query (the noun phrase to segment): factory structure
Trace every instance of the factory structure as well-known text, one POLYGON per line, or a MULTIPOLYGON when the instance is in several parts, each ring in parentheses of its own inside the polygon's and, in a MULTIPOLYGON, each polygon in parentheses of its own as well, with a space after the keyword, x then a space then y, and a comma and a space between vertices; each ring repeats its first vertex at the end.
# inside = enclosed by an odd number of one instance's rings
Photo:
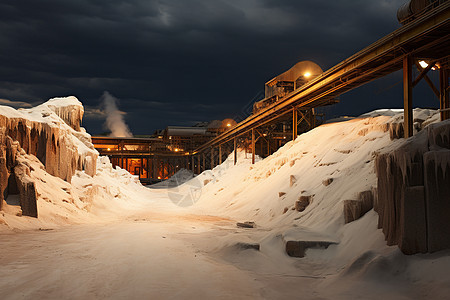
POLYGON ((401 27, 326 71, 322 70, 320 66, 310 61, 300 61, 288 70, 265 83, 264 98, 254 103, 252 114, 242 121, 238 123, 231 119, 210 122, 201 126, 189 127, 169 126, 148 138, 128 138, 92 137, 94 145, 101 155, 109 156, 114 166, 118 166, 139 177, 144 184, 166 179, 182 168, 188 169, 198 174, 219 164, 234 151, 237 161, 236 150, 243 149, 255 160, 255 156, 266 157, 297 136, 323 123, 324 116, 316 112, 318 108, 339 102, 339 96, 362 85, 397 71, 403 71, 404 109, 404 122, 400 131, 405 138, 413 135, 412 103, 413 88, 422 80, 427 83, 435 95, 440 108, 441 120, 450 119, 449 88, 450 18, 450 0, 411 0, 400 7, 397 14, 401 27), (439 83, 433 82, 427 74, 432 71, 439 72, 439 83), (420 74, 413 78, 413 68, 417 69, 420 74))
MULTIPOLYGON (((149 184, 170 178, 174 174, 181 169, 187 169, 197 174, 220 163, 233 151, 235 146, 246 151, 250 156, 253 152, 261 157, 266 157, 270 155, 293 138, 292 130, 294 126, 289 117, 284 116, 277 119, 259 129, 260 137, 252 143, 251 136, 245 135, 238 138, 235 145, 222 145, 218 151, 196 157, 192 155, 196 150, 219 136, 236 127, 237 123, 232 119, 218 120, 202 123, 192 127, 168 126, 163 130, 159 130, 149 138, 92 137, 93 144, 100 154, 108 156, 114 167, 118 166, 137 176, 143 184, 149 184)), ((264 98, 253 105, 253 116, 271 105, 280 101, 290 93, 322 74, 322 69, 316 64, 310 61, 301 61, 285 72, 268 81, 265 85, 265 91, 264 98)), ((323 123, 324 115, 315 113, 314 108, 299 111, 300 117, 296 127, 297 133, 303 133, 323 123)), ((338 99, 332 98, 323 102, 321 106, 337 103, 338 99)))
MULTIPOLYGON (((214 161, 221 162, 233 151, 233 147, 222 148, 221 153, 214 153, 213 157, 204 155, 200 160, 194 160, 192 154, 197 149, 206 143, 235 127, 237 123, 232 119, 216 120, 190 127, 182 126, 167 126, 164 130, 159 130, 149 137, 118 137, 98 136, 92 137, 92 141, 97 151, 102 155, 108 156, 113 166, 125 169, 132 174, 138 177, 142 184, 150 184, 167 179, 181 169, 188 169, 198 174, 209 168, 214 161)), ((262 157, 266 157, 292 139, 290 121, 282 120, 268 127, 263 139, 257 144, 258 148, 254 150, 262 157)), ((251 141, 246 137, 241 137, 238 142, 238 147, 252 154, 251 141)), ((313 119, 313 114, 307 119, 311 126, 304 127, 304 132, 323 121, 323 114, 313 119)))
POLYGON ((148 184, 167 179, 179 170, 183 168, 188 169, 192 168, 191 163, 188 158, 190 153, 208 141, 222 133, 226 130, 227 126, 236 123, 229 120, 224 120, 229 123, 223 124, 223 122, 217 120, 200 126, 189 127, 177 126, 169 126, 162 130, 158 130, 150 137, 143 138, 135 137, 131 138, 119 137, 92 137, 92 141, 97 151, 102 155, 108 156, 113 166, 118 166, 139 177, 140 181, 144 184, 148 184))

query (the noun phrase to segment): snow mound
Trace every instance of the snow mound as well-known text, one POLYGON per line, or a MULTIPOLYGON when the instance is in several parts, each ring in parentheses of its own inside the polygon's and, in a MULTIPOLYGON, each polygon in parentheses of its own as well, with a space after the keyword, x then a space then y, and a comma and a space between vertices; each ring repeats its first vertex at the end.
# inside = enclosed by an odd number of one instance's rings
POLYGON ((148 186, 148 188, 165 188, 176 187, 194 178, 194 174, 192 171, 185 169, 181 169, 178 171, 168 179, 164 181, 154 184, 148 186))
MULTIPOLYGON (((390 126, 403 120, 403 114, 390 110, 383 110, 370 113, 365 117, 356 118, 345 122, 325 124, 299 136, 296 140, 288 143, 271 156, 252 165, 250 156, 246 159, 241 152, 237 165, 233 165, 233 154, 223 164, 211 170, 204 172, 184 185, 189 186, 195 180, 202 184, 201 194, 191 209, 197 213, 212 214, 240 221, 254 221, 261 228, 265 228, 270 231, 271 239, 279 235, 287 239, 297 236, 304 239, 305 232, 311 232, 309 236, 317 236, 338 242, 338 246, 331 246, 324 252, 331 257, 340 257, 344 263, 369 249, 386 247, 383 235, 377 228, 378 215, 372 211, 357 221, 345 225, 344 216, 344 200, 357 200, 361 192, 374 190, 377 186, 377 178, 374 166, 374 159, 377 153, 386 147, 394 147, 401 144, 403 140, 391 140, 389 132, 390 126), (296 204, 302 197, 308 197, 309 203, 303 211, 297 211, 296 204)), ((414 119, 417 120, 416 131, 437 120, 438 112, 430 110, 414 109, 414 119)))

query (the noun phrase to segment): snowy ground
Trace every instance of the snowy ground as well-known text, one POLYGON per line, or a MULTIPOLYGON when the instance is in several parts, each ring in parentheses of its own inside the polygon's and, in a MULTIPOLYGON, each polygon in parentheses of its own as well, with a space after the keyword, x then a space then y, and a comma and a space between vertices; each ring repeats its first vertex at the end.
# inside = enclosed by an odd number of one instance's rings
MULTIPOLYGON (((446 299, 450 293, 450 251, 424 255, 405 256, 395 247, 387 247, 383 235, 377 227, 377 215, 373 210, 355 222, 343 224, 343 200, 355 199, 358 193, 376 186, 376 176, 373 169, 373 159, 376 151, 403 140, 390 141, 386 124, 402 120, 397 112, 379 111, 358 119, 321 126, 289 143, 273 155, 253 165, 240 151, 238 165, 234 166, 231 158, 213 170, 209 170, 177 187, 151 189, 141 186, 127 171, 113 169, 105 157, 98 160, 97 174, 93 177, 79 171, 70 184, 46 174, 34 160, 32 176, 40 180, 39 219, 15 216, 17 209, 12 200, 0 217, 0 287, 1 299, 97 299, 172 299, 287 299, 446 299), (337 242, 327 249, 309 249, 304 258, 291 258, 284 252, 284 240, 288 238, 330 240, 337 242), (299 195, 313 195, 312 202, 302 213, 292 209, 299 195), (257 226, 252 229, 236 228, 236 222, 253 221, 257 226), (245 249, 244 244, 260 244, 260 250, 245 249), (322 182, 331 178, 329 186, 322 182)), ((433 111, 416 110, 415 119, 424 125, 437 119, 433 111)))

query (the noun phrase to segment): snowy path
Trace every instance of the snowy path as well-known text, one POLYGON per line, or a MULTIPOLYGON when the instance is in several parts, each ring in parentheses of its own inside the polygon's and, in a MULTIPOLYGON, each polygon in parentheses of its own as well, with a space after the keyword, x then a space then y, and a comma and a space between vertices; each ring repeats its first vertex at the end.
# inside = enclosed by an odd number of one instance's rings
MULTIPOLYGON (((382 261, 368 277, 360 275, 357 266, 354 275, 340 276, 340 271, 332 261, 325 262, 313 259, 315 255, 312 251, 309 259, 295 259, 286 256, 277 237, 270 238, 266 229, 237 229, 234 221, 217 217, 187 214, 152 212, 138 215, 109 224, 72 225, 53 230, 0 233, 0 283, 1 299, 317 299, 427 299, 429 292, 424 284, 416 285, 395 270, 404 264, 382 261), (261 251, 238 249, 236 242, 251 242, 256 240, 261 241, 261 251)), ((414 272, 405 273, 406 277, 419 277, 425 266, 432 267, 427 273, 446 274, 445 265, 437 269, 424 261, 418 263, 414 272)), ((446 279, 444 275, 439 298, 445 294, 446 279)))
MULTIPOLYGON (((259 278, 257 274, 241 269, 222 259, 215 259, 197 247, 204 242, 211 241, 211 237, 217 234, 217 226, 228 226, 227 221, 211 218, 185 216, 171 216, 168 221, 135 219, 108 225, 91 225, 69 226, 61 229, 45 231, 31 231, 0 236, 0 244, 2 264, 0 266, 0 288, 3 299, 93 299, 97 298, 120 299, 213 299, 255 299, 275 296, 273 291, 268 290, 263 281, 271 281, 272 276, 259 278), (194 246, 191 240, 197 240, 194 246)), ((292 283, 295 278, 284 278, 286 284, 292 283)), ((272 282, 276 289, 281 288, 277 283, 272 282)), ((282 289, 277 292, 285 293, 282 289)))

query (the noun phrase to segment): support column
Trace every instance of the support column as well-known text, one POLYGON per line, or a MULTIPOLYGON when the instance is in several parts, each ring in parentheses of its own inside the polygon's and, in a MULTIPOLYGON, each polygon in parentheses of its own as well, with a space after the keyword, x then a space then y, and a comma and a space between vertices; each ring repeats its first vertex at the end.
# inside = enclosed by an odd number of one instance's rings
POLYGON ((211 165, 211 171, 214 167, 214 148, 211 148, 211 157, 210 155, 211 159, 211 163, 210 161, 211 165))
POLYGON ((152 168, 153 166, 153 179, 158 179, 158 159, 155 157, 153 157, 152 168))
POLYGON ((413 122, 412 99, 412 61, 411 56, 406 56, 403 61, 403 81, 404 103, 404 137, 407 138, 413 136, 413 122))
POLYGON ((237 145, 236 136, 234 139, 234 165, 238 164, 237 163, 237 145))
POLYGON ((191 155, 191 169, 194 174, 195 174, 195 166, 194 155, 191 155))
POLYGON ((201 166, 200 155, 198 155, 197 158, 197 173, 200 174, 201 172, 201 166))
POLYGON ((298 120, 298 113, 296 108, 294 106, 293 111, 293 129, 292 134, 293 132, 293 138, 291 139, 295 140, 297 138, 298 134, 298 128, 297 124, 298 120))
POLYGON ((440 107, 441 111, 440 113, 441 121, 445 120, 450 119, 450 113, 449 92, 448 87, 449 89, 449 71, 447 68, 447 66, 443 65, 440 70, 440 107))
POLYGON ((252 164, 256 163, 255 162, 255 136, 254 129, 251 130, 252 138, 252 164))
POLYGON ((219 145, 219 165, 222 164, 222 145, 219 145))
POLYGON ((205 153, 202 153, 203 162, 202 166, 204 171, 205 169, 206 171, 206 157, 205 153))

